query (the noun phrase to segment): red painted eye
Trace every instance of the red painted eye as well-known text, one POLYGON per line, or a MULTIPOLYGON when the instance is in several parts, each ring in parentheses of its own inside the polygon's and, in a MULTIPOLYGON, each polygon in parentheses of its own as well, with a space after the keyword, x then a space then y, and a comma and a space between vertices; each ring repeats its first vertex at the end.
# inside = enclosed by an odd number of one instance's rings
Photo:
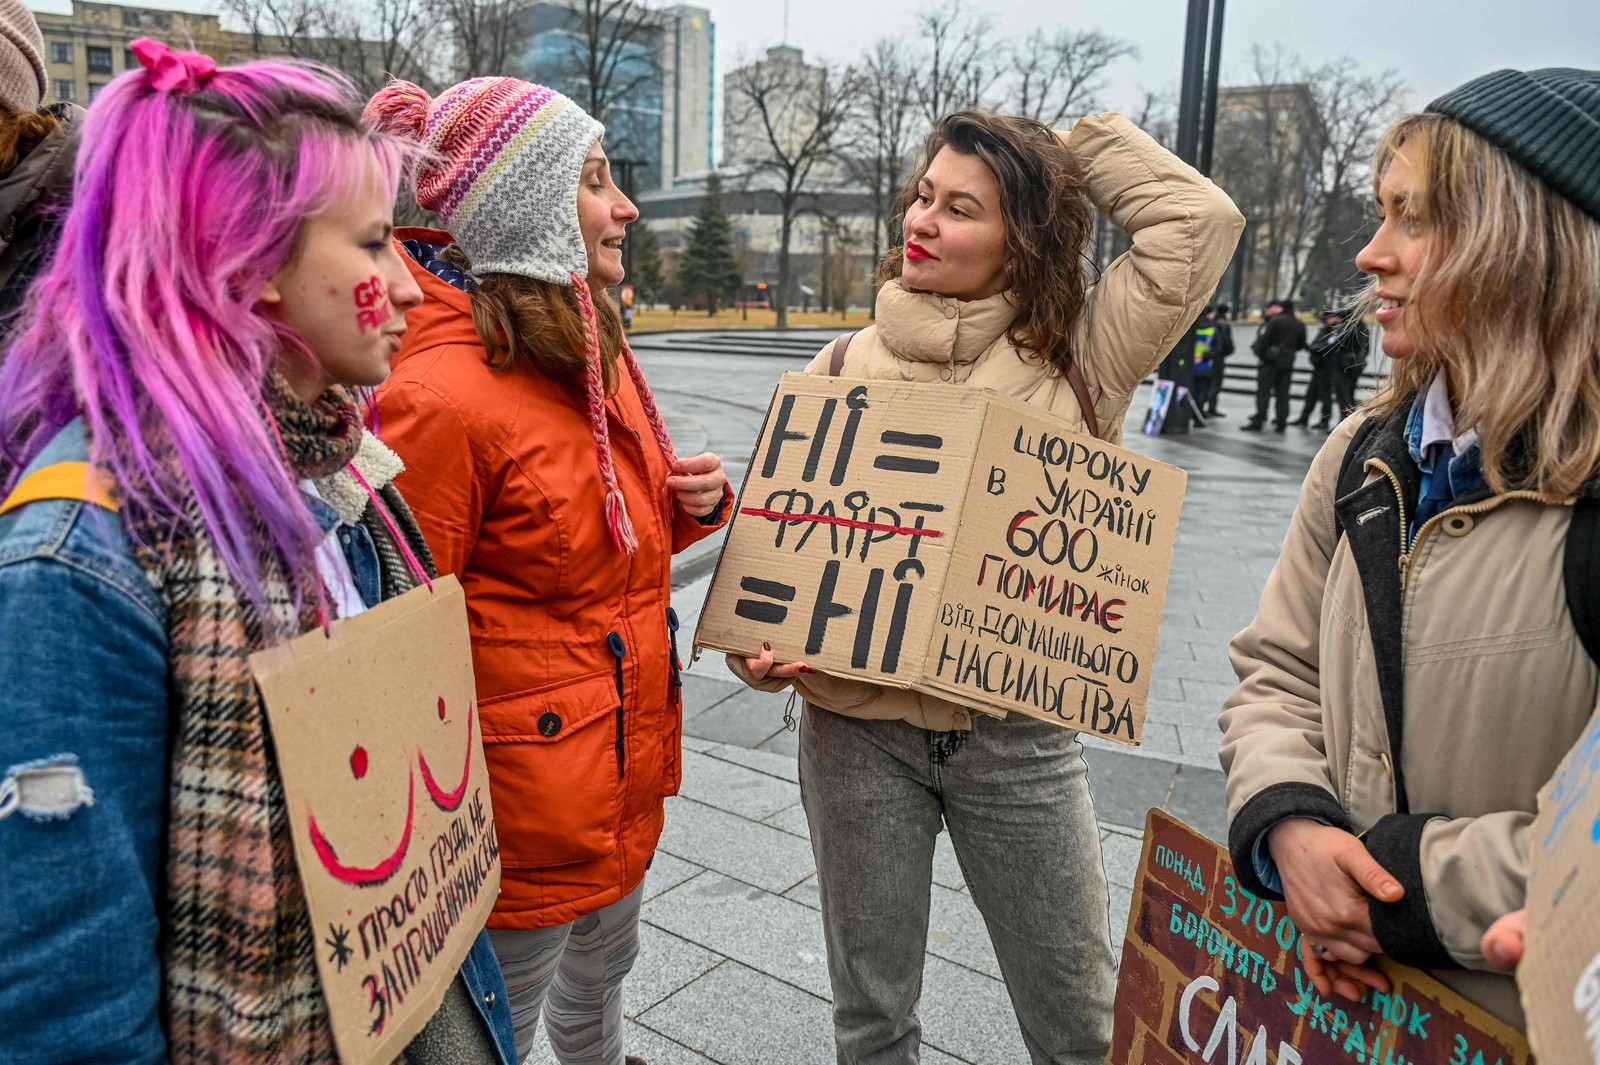
POLYGON ((444 720, 446 716, 446 704, 444 698, 440 697, 438 701, 438 713, 440 720, 444 720))
POLYGON ((350 763, 352 771, 356 779, 364 778, 368 768, 368 756, 364 747, 356 746, 350 757, 350 763))

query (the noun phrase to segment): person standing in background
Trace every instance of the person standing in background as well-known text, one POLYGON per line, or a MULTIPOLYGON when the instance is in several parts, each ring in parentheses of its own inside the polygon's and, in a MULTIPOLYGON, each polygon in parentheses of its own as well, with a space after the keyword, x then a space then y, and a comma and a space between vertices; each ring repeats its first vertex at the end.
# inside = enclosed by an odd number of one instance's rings
MULTIPOLYGON (((72 176, 84 109, 67 101, 40 107, 48 82, 43 59, 44 41, 34 16, 19 0, 0 0, 0 332, 7 331, 32 281, 52 254, 72 192, 72 176)), ((4 359, 4 345, 0 343, 0 360, 4 359)))
POLYGON ((1241 431, 1260 432, 1265 427, 1269 404, 1274 406, 1274 430, 1279 433, 1285 432, 1289 417, 1292 374, 1296 353, 1307 346, 1305 325, 1295 316, 1293 301, 1286 299, 1272 301, 1267 307, 1264 321, 1251 347, 1259 360, 1256 405, 1256 412, 1249 422, 1240 427, 1241 431))
POLYGON ((1225 373, 1226 361, 1236 350, 1232 327, 1228 317, 1231 311, 1230 305, 1226 303, 1213 304, 1210 317, 1215 333, 1211 349, 1213 383, 1208 394, 1208 402, 1201 408, 1206 418, 1227 416, 1217 409, 1218 398, 1226 382, 1225 373))

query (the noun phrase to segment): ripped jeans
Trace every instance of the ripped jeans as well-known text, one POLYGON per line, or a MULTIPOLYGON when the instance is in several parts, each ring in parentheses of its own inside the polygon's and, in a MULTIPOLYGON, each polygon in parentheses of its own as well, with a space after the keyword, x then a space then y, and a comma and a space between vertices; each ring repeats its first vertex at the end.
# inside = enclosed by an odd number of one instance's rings
POLYGON ((971 895, 984 919, 1033 1065, 1102 1065, 1108 1048, 1115 981, 1108 912, 1108 890, 1082 750, 1074 732, 1019 714, 1000 720, 979 714, 970 733, 931 732, 900 721, 859 720, 808 704, 801 718, 800 784, 817 865, 839 1065, 914 1065, 919 1059, 921 1028, 917 1013, 929 920, 934 846, 938 832, 947 827, 971 895))

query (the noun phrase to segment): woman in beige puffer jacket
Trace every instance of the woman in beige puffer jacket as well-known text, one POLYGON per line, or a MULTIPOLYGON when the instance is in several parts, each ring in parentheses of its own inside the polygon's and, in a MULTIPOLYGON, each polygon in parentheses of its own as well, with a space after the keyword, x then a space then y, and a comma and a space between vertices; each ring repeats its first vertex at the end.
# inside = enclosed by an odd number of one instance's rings
MULTIPOLYGON (((1036 1065, 1100 1065, 1107 1051, 1114 984, 1104 872, 1081 746, 1070 730, 1022 715, 992 716, 937 697, 808 672, 800 663, 773 665, 770 652, 755 660, 730 656, 730 667, 751 685, 770 692, 792 684, 807 701, 801 727, 801 787, 817 864, 840 1063, 914 1063, 920 1041, 918 1015, 935 838, 947 826, 973 898, 984 917, 1030 1054, 1036 1065)), ((1026 120, 963 111, 940 122, 926 144, 923 164, 902 194, 905 246, 882 265, 876 324, 851 338, 839 372, 844 376, 990 388, 1053 412, 1115 443, 1135 389, 1194 321, 1229 260, 1244 221, 1226 195, 1117 113, 1084 118, 1065 136, 1026 120), (1082 267, 1096 208, 1132 238, 1132 247, 1091 284, 1082 267)), ((807 369, 824 375, 832 370, 832 344, 807 369)))

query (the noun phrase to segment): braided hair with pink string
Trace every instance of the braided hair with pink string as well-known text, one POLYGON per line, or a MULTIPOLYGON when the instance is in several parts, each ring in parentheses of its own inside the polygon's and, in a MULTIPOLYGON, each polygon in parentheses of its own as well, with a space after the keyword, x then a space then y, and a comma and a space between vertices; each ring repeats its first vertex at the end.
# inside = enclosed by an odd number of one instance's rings
MULTIPOLYGON (((572 277, 586 332, 588 370, 585 377, 587 411, 596 444, 596 454, 605 495, 606 523, 613 541, 619 550, 630 555, 637 550, 638 541, 615 470, 604 403, 604 376, 599 341, 597 315, 587 280, 575 271, 572 277)), ((670 469, 677 461, 675 451, 651 390, 627 341, 622 338, 618 362, 625 365, 637 391, 656 440, 670 469)))

